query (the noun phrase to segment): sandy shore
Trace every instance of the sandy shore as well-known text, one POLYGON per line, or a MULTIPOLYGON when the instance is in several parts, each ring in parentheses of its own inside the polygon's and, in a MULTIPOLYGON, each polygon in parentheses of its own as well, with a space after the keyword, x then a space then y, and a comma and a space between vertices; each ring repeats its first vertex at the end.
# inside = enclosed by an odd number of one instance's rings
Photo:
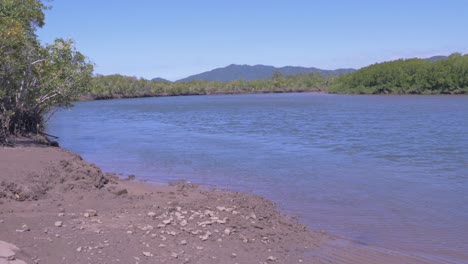
POLYGON ((242 193, 203 188, 182 181, 163 186, 153 185, 132 180, 122 180, 113 175, 101 172, 99 168, 82 160, 78 155, 59 148, 34 145, 11 148, 0 148, 0 264, 11 263, 176 263, 437 263, 430 261, 374 248, 331 236, 323 232, 311 231, 295 220, 279 212, 273 203, 260 197, 242 193))

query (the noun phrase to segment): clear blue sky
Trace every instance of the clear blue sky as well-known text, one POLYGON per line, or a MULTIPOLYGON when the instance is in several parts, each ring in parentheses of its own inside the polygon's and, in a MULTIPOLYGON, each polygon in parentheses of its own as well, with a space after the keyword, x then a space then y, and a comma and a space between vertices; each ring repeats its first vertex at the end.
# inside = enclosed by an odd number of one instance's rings
POLYGON ((46 25, 38 31, 39 39, 48 44, 58 37, 70 37, 76 41, 77 48, 91 59, 96 65, 95 72, 102 74, 116 73, 147 78, 161 77, 173 80, 231 64, 262 64, 278 66, 292 65, 297 66, 309 66, 327 69, 344 68, 358 68, 374 63, 398 58, 427 57, 434 55, 447 55, 454 52, 468 53, 468 0, 425 1, 413 0, 374 1, 354 0, 295 0, 285 1, 265 0, 198 0, 194 1, 122 0, 56 0, 51 2, 52 10, 46 11, 46 25))

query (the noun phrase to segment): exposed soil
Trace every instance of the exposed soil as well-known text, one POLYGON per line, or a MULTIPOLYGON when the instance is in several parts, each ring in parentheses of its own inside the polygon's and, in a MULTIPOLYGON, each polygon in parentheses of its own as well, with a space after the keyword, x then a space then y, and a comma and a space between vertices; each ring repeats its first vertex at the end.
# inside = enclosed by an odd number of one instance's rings
POLYGON ((379 251, 341 239, 334 238, 323 232, 313 232, 298 222, 280 213, 272 202, 257 196, 236 192, 204 188, 182 181, 163 186, 139 182, 131 179, 122 180, 111 174, 104 173, 95 165, 85 162, 77 155, 59 148, 33 145, 13 148, 0 148, 0 263, 44 263, 48 264, 61 263, 431 263, 408 256, 403 256, 389 252, 379 251))

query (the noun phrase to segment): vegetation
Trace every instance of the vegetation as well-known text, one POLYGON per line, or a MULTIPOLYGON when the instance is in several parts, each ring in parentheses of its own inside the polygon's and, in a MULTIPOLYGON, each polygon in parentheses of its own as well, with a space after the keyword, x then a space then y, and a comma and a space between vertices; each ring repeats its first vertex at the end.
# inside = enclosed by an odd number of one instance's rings
POLYGON ((463 55, 456 53, 451 55, 447 58, 434 61, 421 59, 412 59, 391 61, 372 65, 338 78, 328 90, 328 92, 333 93, 370 94, 468 94, 468 54, 463 55))
POLYGON ((12 135, 35 133, 40 133, 43 129, 45 113, 56 107, 68 107, 72 101, 77 99, 79 95, 86 93, 93 69, 93 67, 82 54, 76 51, 71 40, 57 39, 54 43, 43 46, 39 42, 35 33, 36 29, 44 25, 44 10, 48 8, 39 0, 0 0, 0 7, 0 138, 0 142, 5 142, 6 138, 12 135))
POLYGON ((329 76, 323 76, 319 73, 314 73, 283 77, 281 74, 276 73, 272 78, 250 81, 247 82, 240 80, 228 82, 213 82, 201 81, 179 82, 160 82, 119 75, 99 76, 94 77, 92 83, 91 91, 89 95, 90 99, 101 99, 156 96, 202 95, 215 94, 265 93, 288 92, 321 91, 327 87, 337 77, 329 76))

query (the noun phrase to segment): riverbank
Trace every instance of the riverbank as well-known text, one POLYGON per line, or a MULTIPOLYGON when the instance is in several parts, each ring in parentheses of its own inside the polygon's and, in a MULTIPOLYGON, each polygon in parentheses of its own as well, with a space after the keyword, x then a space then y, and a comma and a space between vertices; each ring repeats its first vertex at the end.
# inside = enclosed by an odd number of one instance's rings
POLYGON ((195 96, 218 95, 232 95, 255 94, 267 94, 290 93, 326 93, 326 91, 319 88, 308 88, 310 89, 292 90, 271 90, 249 91, 215 91, 207 93, 205 92, 191 92, 178 94, 166 93, 154 93, 132 94, 123 94, 119 93, 106 95, 89 95, 81 96, 77 101, 89 101, 102 100, 125 99, 139 98, 158 97, 162 97, 185 96, 195 96))
POLYGON ((182 181, 164 185, 153 185, 136 181, 131 178, 119 179, 114 175, 102 172, 98 167, 84 161, 77 155, 63 149, 38 145, 30 142, 13 148, 0 148, 0 263, 213 263, 431 263, 409 256, 403 256, 391 251, 380 250, 333 237, 323 232, 313 232, 295 220, 279 212, 274 204, 260 197, 243 193, 204 188, 182 181))

